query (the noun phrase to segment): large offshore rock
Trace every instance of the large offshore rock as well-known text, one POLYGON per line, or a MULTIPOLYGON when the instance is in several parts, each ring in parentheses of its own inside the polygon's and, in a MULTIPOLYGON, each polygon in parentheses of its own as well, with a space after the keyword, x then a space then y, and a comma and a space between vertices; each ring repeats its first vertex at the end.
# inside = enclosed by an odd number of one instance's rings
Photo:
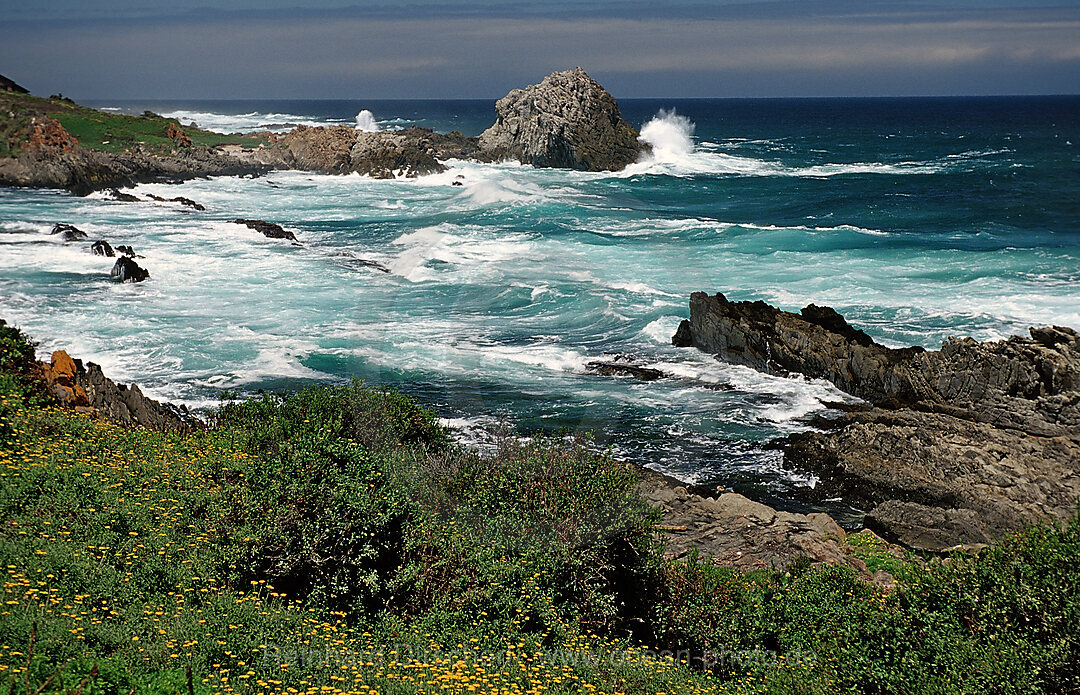
POLYGON ((622 118, 615 99, 580 68, 575 69, 551 74, 538 84, 511 91, 496 103, 497 121, 479 136, 482 156, 493 159, 510 158, 538 167, 560 167, 592 171, 619 170, 636 161, 645 148, 638 138, 639 132, 622 118))
POLYGON ((1030 337, 986 342, 949 338, 937 352, 915 348, 891 349, 878 344, 830 308, 810 305, 796 315, 759 302, 732 302, 720 295, 692 294, 689 315, 672 340, 677 345, 698 347, 722 359, 773 373, 797 373, 826 380, 876 406, 846 414, 819 430, 791 436, 784 446, 787 463, 815 471, 823 478, 817 492, 824 496, 838 495, 869 510, 866 525, 911 547, 934 550, 981 546, 1009 530, 1040 521, 1069 519, 1080 496, 1080 336, 1069 327, 1030 328, 1030 337))

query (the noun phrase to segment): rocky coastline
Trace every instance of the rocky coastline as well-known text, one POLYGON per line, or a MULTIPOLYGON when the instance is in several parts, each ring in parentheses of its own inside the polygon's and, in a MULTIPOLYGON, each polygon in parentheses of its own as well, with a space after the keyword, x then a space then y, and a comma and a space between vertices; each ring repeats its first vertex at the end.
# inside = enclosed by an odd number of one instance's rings
MULTIPOLYGON (((116 152, 77 140, 55 117, 60 106, 49 100, 14 102, 40 112, 29 116, 26 127, 7 137, 10 156, 0 157, 0 186, 62 188, 79 195, 153 182, 175 182, 212 176, 260 176, 274 170, 298 170, 329 174, 357 173, 379 179, 410 178, 446 171, 446 160, 465 159, 490 162, 510 159, 537 166, 562 167, 596 171, 621 169, 637 160, 646 150, 638 138, 638 131, 621 117, 615 99, 580 68, 552 74, 538 84, 514 90, 496 104, 497 121, 479 137, 468 137, 456 132, 445 134, 414 126, 406 130, 366 132, 345 126, 311 127, 300 125, 285 133, 260 132, 248 135, 244 144, 197 144, 179 123, 147 113, 142 118, 162 121, 160 138, 169 140, 167 152, 138 143, 116 152)), ((141 117, 109 116, 136 121, 141 117)))
POLYGON ((936 352, 916 347, 897 349, 885 347, 849 324, 831 308, 810 305, 796 315, 761 302, 731 302, 723 296, 697 292, 690 298, 690 318, 682 323, 672 341, 677 346, 698 348, 723 360, 771 373, 825 379, 868 404, 821 423, 819 429, 789 437, 784 444, 786 465, 811 471, 823 479, 814 492, 824 497, 839 497, 868 510, 864 524, 884 537, 910 548, 932 551, 981 548, 1011 530, 1046 521, 1064 521, 1075 514, 1080 493, 1080 334, 1066 327, 1031 328, 1029 336, 988 342, 951 338, 936 352))

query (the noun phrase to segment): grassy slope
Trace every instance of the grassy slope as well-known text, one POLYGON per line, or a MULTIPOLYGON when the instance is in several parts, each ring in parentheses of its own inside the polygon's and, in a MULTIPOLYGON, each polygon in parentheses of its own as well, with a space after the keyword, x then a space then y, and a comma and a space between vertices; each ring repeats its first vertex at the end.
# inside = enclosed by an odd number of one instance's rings
POLYGON ((898 562, 860 536, 855 541, 870 563, 887 563, 906 583, 889 593, 863 583, 845 567, 801 567, 791 572, 734 573, 701 563, 663 561, 651 530, 655 517, 636 494, 634 472, 574 441, 507 443, 490 458, 459 451, 429 413, 399 395, 357 386, 319 389, 225 405, 207 430, 183 435, 124 429, 54 409, 30 372, 31 349, 18 331, 0 325, 0 566, 6 575, 0 617, 0 682, 10 678, 10 692, 185 692, 188 667, 194 692, 574 693, 835 692, 1069 692, 1080 688, 1080 605, 1076 568, 1080 555, 1080 524, 1032 529, 974 558, 918 565, 898 562), (650 652, 644 646, 688 650, 689 666, 650 652))
MULTIPOLYGON (((139 143, 148 151, 166 155, 175 145, 166 135, 170 124, 180 126, 177 120, 158 117, 132 116, 95 110, 61 99, 46 99, 29 95, 0 92, 0 157, 17 155, 29 132, 29 124, 32 117, 48 116, 55 119, 87 149, 115 152, 121 152, 139 143)), ((257 147, 263 140, 255 136, 226 135, 186 127, 185 132, 195 145, 215 146, 227 144, 237 144, 247 147, 257 147)))

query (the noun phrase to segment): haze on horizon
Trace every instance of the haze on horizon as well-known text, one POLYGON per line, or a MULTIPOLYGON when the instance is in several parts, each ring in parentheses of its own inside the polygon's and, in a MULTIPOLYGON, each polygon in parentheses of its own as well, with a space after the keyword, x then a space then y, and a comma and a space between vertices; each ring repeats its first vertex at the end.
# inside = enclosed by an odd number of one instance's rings
POLYGON ((534 3, 518 0, 450 3, 438 0, 357 4, 357 0, 222 0, 211 10, 204 0, 95 0, 51 0, 44 4, 0 0, 0 72, 38 94, 62 93, 78 99, 319 98, 495 98, 557 70, 580 65, 618 97, 729 97, 1080 94, 1080 6, 1075 2, 1008 0, 809 0, 615 1, 534 3))

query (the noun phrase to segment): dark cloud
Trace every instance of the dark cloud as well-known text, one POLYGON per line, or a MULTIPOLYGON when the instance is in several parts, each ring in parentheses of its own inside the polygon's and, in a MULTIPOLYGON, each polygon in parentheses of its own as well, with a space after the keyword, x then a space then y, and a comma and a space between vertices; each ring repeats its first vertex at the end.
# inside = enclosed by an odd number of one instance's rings
MULTIPOLYGON (((1049 93, 1080 93, 1080 9, 1068 7, 1024 9, 1019 2, 979 3, 767 2, 677 3, 593 3, 587 12, 570 3, 520 4, 433 3, 335 7, 326 0, 293 0, 257 12, 235 2, 223 10, 200 10, 192 3, 171 2, 168 17, 134 2, 102 3, 52 20, 29 15, 0 24, 0 64, 4 73, 38 93, 60 92, 81 98, 256 98, 495 97, 557 69, 581 64, 618 96, 754 96, 1049 93)), ((52 12, 65 6, 49 3, 52 12)))

